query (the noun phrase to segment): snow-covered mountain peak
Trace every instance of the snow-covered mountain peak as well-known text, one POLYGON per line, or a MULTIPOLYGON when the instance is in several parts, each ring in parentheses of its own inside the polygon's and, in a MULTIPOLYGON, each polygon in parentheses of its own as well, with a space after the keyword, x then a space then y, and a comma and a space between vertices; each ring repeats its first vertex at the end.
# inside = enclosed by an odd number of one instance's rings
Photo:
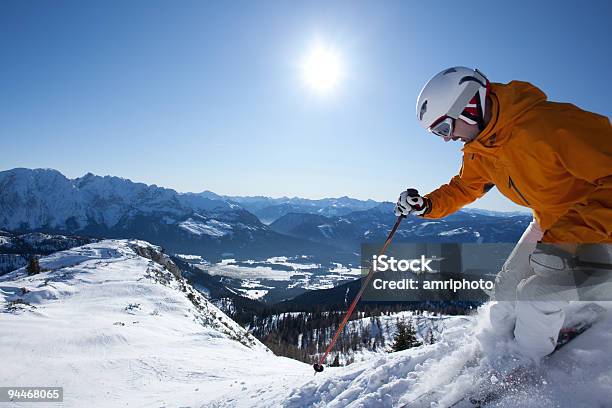
POLYGON ((56 170, 48 169, 25 169, 19 168, 0 172, 0 189, 2 193, 0 200, 0 226, 12 230, 30 230, 75 231, 99 228, 114 228, 119 224, 136 216, 168 216, 178 218, 187 217, 195 211, 204 211, 214 209, 221 212, 238 210, 223 199, 218 200, 198 197, 178 193, 174 190, 132 181, 128 179, 112 176, 99 176, 89 173, 79 178, 70 180, 56 170))

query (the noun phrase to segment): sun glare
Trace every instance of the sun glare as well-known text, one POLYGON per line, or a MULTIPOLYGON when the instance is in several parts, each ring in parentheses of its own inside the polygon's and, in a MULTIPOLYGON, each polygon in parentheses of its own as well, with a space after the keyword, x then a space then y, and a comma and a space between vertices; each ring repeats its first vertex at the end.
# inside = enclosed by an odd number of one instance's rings
POLYGON ((304 59, 302 65, 302 75, 305 82, 311 89, 319 93, 327 93, 336 87, 342 76, 342 64, 339 56, 333 49, 320 45, 314 46, 304 59))

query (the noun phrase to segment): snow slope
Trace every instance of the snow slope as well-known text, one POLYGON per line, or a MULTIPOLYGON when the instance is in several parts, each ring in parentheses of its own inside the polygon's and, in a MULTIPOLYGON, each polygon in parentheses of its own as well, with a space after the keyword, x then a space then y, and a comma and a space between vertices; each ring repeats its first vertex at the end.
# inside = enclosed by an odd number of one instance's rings
MULTIPOLYGON (((65 407, 129 406, 134 407, 329 407, 400 407, 432 388, 442 391, 430 406, 445 407, 473 388, 475 383, 495 381, 490 370, 512 367, 518 355, 511 342, 497 337, 488 330, 486 306, 474 317, 455 319, 439 333, 437 343, 391 354, 380 354, 345 367, 329 368, 315 376, 310 366, 290 359, 273 356, 265 347, 228 318, 183 280, 157 247, 139 241, 103 241, 44 257, 39 263, 49 271, 28 278, 22 268, 0 277, 0 384, 20 386, 31 385, 64 386, 65 407)), ((612 318, 609 313, 604 319, 539 366, 536 380, 492 405, 498 407, 612 407, 612 318)))
MULTIPOLYGON (((487 329, 488 311, 486 306, 474 317, 449 319, 437 343, 391 354, 378 354, 368 360, 337 368, 326 367, 322 374, 291 373, 295 379, 290 392, 277 389, 285 384, 277 383, 260 390, 250 389, 230 397, 224 397, 202 406, 213 408, 228 407, 342 408, 417 407, 410 403, 430 390, 438 390, 435 398, 418 407, 447 407, 475 389, 477 384, 491 384, 498 380, 490 370, 504 371, 516 366, 516 360, 523 361, 511 341, 497 337, 487 329)), ((518 387, 503 398, 486 406, 501 408, 537 408, 612 407, 612 318, 609 312, 605 318, 550 358, 546 359, 536 368, 531 368, 536 377, 524 386, 518 387)), ((456 407, 474 407, 467 400, 456 407)), ((570 312, 568 321, 573 320, 570 312)), ((575 310, 580 305, 572 305, 575 310)))
POLYGON ((273 356, 268 349, 191 288, 182 278, 159 263, 136 254, 153 254, 153 259, 161 256, 157 247, 138 241, 104 241, 43 257, 39 264, 48 271, 28 278, 22 268, 0 278, 0 353, 3 357, 0 367, 0 385, 40 385, 64 387, 65 407, 100 406, 198 406, 254 386, 258 393, 266 387, 270 374, 289 372, 310 372, 310 367, 296 361, 273 356), (258 376, 250 379, 256 368, 258 376))
MULTIPOLYGON (((439 343, 378 357, 374 359, 338 368, 328 368, 310 382, 301 385, 282 401, 284 407, 396 407, 408 404, 427 391, 433 389, 441 391, 429 407, 447 407, 474 389, 474 384, 498 381, 490 371, 491 366, 500 371, 514 366, 516 360, 522 359, 510 340, 498 338, 487 330, 487 306, 475 317, 442 333, 439 343)), ((487 406, 512 408, 519 407, 612 407, 612 317, 609 311, 605 318, 557 353, 546 359, 533 371, 536 375, 536 380, 515 390, 504 398, 487 406)), ((467 401, 464 406, 474 406, 467 401)), ((572 305, 575 310, 579 305, 572 305)))

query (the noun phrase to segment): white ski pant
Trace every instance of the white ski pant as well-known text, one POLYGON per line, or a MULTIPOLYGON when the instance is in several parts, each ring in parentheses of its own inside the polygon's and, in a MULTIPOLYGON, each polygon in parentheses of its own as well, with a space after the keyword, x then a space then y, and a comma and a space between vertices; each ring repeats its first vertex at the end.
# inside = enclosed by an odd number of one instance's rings
POLYGON ((534 274, 529 263, 529 257, 536 247, 538 241, 542 238, 543 233, 534 219, 526 229, 496 278, 494 297, 497 301, 491 306, 490 313, 491 325, 496 333, 509 336, 513 333, 516 342, 524 354, 536 359, 543 357, 553 351, 565 317, 564 310, 568 300, 562 298, 543 301, 532 301, 537 298, 539 290, 549 291, 543 288, 541 278, 534 274))
POLYGON ((529 263, 529 256, 535 249, 538 241, 542 238, 543 234, 538 224, 534 219, 525 230, 515 247, 502 267, 496 278, 495 287, 493 299, 497 301, 493 303, 490 309, 490 323, 495 332, 504 335, 510 335, 514 329, 516 321, 516 311, 517 289, 522 280, 527 279, 533 275, 529 263))
MULTIPOLYGON (((533 220, 523 234, 497 276, 494 296, 495 302, 491 305, 490 312, 491 325, 495 332, 504 335, 514 334, 515 341, 524 354, 537 360, 551 353, 555 348, 559 334, 565 319, 565 309, 569 301, 592 300, 607 300, 612 292, 612 273, 606 272, 602 273, 588 284, 567 285, 567 281, 575 278, 571 271, 558 271, 532 268, 529 258, 543 234, 536 221, 533 220)), ((602 246, 597 248, 593 261, 609 264, 612 257, 612 246, 602 246)))

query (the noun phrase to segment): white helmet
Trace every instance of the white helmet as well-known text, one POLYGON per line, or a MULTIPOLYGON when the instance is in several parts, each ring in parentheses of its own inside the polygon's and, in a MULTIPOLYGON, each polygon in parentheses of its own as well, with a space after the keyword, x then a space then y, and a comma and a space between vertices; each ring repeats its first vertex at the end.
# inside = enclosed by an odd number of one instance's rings
POLYGON ((470 124, 478 124, 482 130, 484 126, 484 118, 487 94, 489 89, 489 80, 478 70, 465 67, 453 67, 440 72, 428 81, 419 94, 416 107, 417 118, 422 126, 430 132, 442 137, 447 138, 452 135, 455 120, 459 118, 470 124))

